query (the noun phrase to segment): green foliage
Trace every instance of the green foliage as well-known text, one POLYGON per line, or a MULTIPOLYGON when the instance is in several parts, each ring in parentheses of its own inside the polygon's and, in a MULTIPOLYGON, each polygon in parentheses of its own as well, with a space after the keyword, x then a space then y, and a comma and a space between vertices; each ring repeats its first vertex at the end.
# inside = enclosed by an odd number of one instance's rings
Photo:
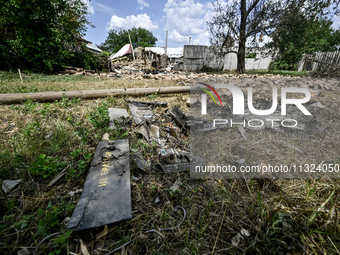
POLYGON ((30 166, 30 172, 34 175, 39 175, 44 177, 42 178, 45 178, 55 174, 66 166, 66 162, 60 162, 59 158, 54 158, 50 157, 45 154, 40 154, 37 159, 37 161, 32 162, 30 166))
POLYGON ((332 27, 332 21, 323 16, 307 15, 302 9, 297 6, 294 6, 285 12, 283 18, 284 21, 282 26, 276 28, 271 35, 273 41, 267 45, 267 46, 272 48, 272 53, 279 53, 270 67, 271 70, 296 70, 296 64, 302 57, 304 53, 309 54, 313 54, 319 51, 336 51, 339 44, 340 34, 339 30, 335 31, 332 27))
POLYGON ((75 123, 73 119, 71 118, 67 118, 68 122, 72 125, 72 127, 76 129, 77 131, 73 133, 73 136, 78 138, 78 139, 82 141, 82 143, 87 144, 89 140, 89 134, 88 129, 83 126, 83 121, 82 121, 75 123))
POLYGON ((157 92, 156 92, 153 94, 148 95, 148 97, 150 100, 154 100, 158 98, 159 96, 158 97, 157 92))
POLYGON ((155 46, 155 44, 157 40, 157 38, 153 36, 152 32, 140 27, 139 28, 133 27, 133 28, 126 30, 122 30, 118 31, 114 30, 110 30, 106 39, 105 42, 100 44, 98 47, 107 51, 116 52, 120 50, 125 44, 129 44, 130 43, 129 39, 129 35, 130 33, 131 41, 132 43, 135 48, 140 46, 143 47, 150 47, 155 46))
POLYGON ((77 159, 77 163, 76 167, 71 167, 71 168, 68 173, 68 178, 70 178, 79 177, 88 167, 92 159, 92 153, 87 153, 85 152, 81 149, 77 149, 72 152, 71 151, 71 156, 73 156, 76 161, 77 159))
POLYGON ((109 57, 113 54, 111 52, 107 51, 103 51, 99 54, 109 57))
POLYGON ((96 111, 90 113, 90 115, 88 118, 90 122, 94 127, 98 129, 103 128, 107 128, 109 123, 109 117, 107 111, 107 107, 103 105, 97 108, 96 111))
MULTIPOLYGON (((39 221, 37 233, 38 235, 45 236, 49 235, 54 231, 55 231, 54 227, 64 219, 64 217, 69 215, 72 211, 74 207, 74 205, 69 205, 71 204, 64 205, 64 204, 52 206, 52 202, 50 201, 47 206, 45 210, 41 209, 37 210, 39 216, 40 216, 41 220, 39 221)), ((70 235, 71 234, 69 231, 65 233, 64 238, 63 237, 57 238, 55 242, 59 244, 63 243, 70 235)))
POLYGON ((67 98, 65 94, 63 94, 62 99, 58 101, 56 99, 55 104, 55 105, 60 107, 67 108, 74 104, 79 103, 81 99, 77 97, 75 97, 71 99, 67 98))
POLYGON ((246 58, 256 58, 256 53, 249 53, 249 54, 244 57, 246 58))
POLYGON ((54 251, 49 253, 49 255, 60 254, 62 250, 67 248, 68 239, 72 233, 74 231, 72 230, 68 230, 65 234, 61 235, 57 238, 55 240, 55 246, 56 246, 54 251))
POLYGON ((73 0, 71 6, 68 0, 13 0, 9 1, 1 1, 0 8, 0 27, 6 28, 7 33, 2 29, 0 33, 0 69, 14 69, 20 66, 24 66, 28 69, 43 71, 47 70, 51 71, 57 68, 69 64, 64 61, 73 58, 77 42, 75 36, 84 34, 87 26, 92 24, 87 19, 88 13, 86 3, 80 0, 73 0))

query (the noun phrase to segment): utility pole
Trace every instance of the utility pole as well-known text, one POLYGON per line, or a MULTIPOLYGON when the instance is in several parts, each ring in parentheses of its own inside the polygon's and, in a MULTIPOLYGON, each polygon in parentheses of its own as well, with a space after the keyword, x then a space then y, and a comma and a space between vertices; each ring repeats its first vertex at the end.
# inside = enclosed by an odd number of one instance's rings
POLYGON ((165 54, 167 54, 167 45, 168 35, 168 31, 166 31, 166 35, 165 46, 165 54))
POLYGON ((191 38, 191 37, 189 37, 189 44, 190 46, 191 38))
POLYGON ((133 59, 134 63, 135 62, 135 58, 134 51, 131 41, 130 34, 127 35, 129 35, 129 39, 132 51, 133 59))

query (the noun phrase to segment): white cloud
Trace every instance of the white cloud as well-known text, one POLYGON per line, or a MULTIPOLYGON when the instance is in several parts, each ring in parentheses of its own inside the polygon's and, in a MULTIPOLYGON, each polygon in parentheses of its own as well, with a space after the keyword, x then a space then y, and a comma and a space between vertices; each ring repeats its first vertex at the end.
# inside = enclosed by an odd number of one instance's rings
POLYGON ((83 3, 87 5, 88 12, 92 15, 95 13, 95 9, 94 8, 91 4, 89 0, 81 0, 83 3))
POLYGON ((113 8, 106 5, 100 3, 92 2, 92 4, 93 4, 96 11, 111 15, 114 15, 112 14, 117 13, 117 10, 113 8))
POLYGON ((143 0, 137 0, 138 6, 140 10, 143 10, 144 7, 149 7, 149 4, 143 0))
POLYGON ((201 34, 195 39, 192 42, 192 44, 197 45, 195 44, 204 45, 210 45, 209 36, 209 32, 207 31, 201 34))
POLYGON ((162 44, 164 44, 163 38, 160 36, 158 35, 156 36, 158 40, 157 43, 162 44))
POLYGON ((122 29, 123 30, 129 29, 133 27, 140 27, 144 28, 148 30, 154 30, 158 29, 158 25, 153 23, 148 15, 144 13, 145 14, 138 14, 137 16, 131 15, 124 18, 119 17, 115 15, 113 15, 107 25, 107 30, 115 29, 118 30, 122 29))
POLYGON ((168 0, 164 7, 165 19, 166 20, 165 29, 169 31, 169 39, 179 43, 188 43, 189 37, 190 35, 192 38, 192 42, 196 44, 205 45, 209 45, 209 35, 207 31, 206 21, 213 15, 213 6, 210 2, 205 4, 199 3, 195 3, 195 0, 168 0))
POLYGON ((174 41, 177 42, 184 43, 188 43, 189 37, 190 36, 184 36, 180 34, 177 30, 173 29, 169 31, 169 39, 174 41))
POLYGON ((339 30, 340 24, 340 17, 334 15, 333 18, 333 22, 332 27, 337 30, 338 28, 339 30))

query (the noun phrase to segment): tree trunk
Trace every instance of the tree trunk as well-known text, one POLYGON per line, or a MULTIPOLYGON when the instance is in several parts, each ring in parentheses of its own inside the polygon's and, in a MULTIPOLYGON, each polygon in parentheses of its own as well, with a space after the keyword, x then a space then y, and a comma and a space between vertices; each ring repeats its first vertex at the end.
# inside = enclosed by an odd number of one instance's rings
POLYGON ((239 43, 239 47, 237 55, 237 61, 238 59, 237 66, 237 71, 240 75, 241 74, 245 73, 245 54, 246 34, 246 23, 247 17, 246 0, 241 0, 241 19, 240 26, 239 43))
POLYGON ((237 71, 240 75, 241 74, 245 73, 245 42, 246 40, 244 38, 243 40, 239 42, 239 47, 237 55, 237 71))

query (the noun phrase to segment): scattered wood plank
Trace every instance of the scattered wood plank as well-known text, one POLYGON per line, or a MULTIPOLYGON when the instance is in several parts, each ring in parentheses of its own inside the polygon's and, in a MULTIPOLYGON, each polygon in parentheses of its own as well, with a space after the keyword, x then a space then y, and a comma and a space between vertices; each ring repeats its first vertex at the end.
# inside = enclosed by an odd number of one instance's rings
POLYGON ((20 69, 18 69, 18 70, 20 77, 22 84, 23 82, 23 81, 20 69))
POLYGON ((66 166, 53 180, 48 184, 48 187, 51 187, 52 186, 60 179, 65 175, 67 170, 68 170, 69 166, 70 165, 66 166))

